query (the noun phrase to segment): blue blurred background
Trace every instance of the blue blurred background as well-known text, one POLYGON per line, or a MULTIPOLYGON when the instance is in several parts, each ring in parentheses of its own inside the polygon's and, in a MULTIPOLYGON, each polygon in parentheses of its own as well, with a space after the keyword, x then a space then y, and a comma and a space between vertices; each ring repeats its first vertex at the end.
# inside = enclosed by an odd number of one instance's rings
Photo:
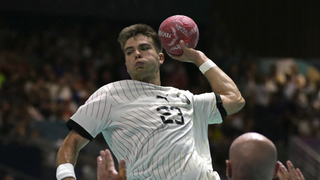
MULTIPOLYGON (((279 154, 279 160, 284 161, 289 159, 302 170, 307 180, 318 180, 320 176, 320 140, 320 22, 320 1, 294 1, 286 0, 274 1, 260 0, 235 1, 227 0, 223 1, 201 0, 194 1, 180 0, 173 1, 167 0, 158 1, 148 0, 80 0, 76 1, 70 0, 0 0, 0 180, 37 180, 42 179, 55 180, 55 160, 57 151, 68 131, 64 124, 76 110, 100 86, 118 80, 129 78, 124 65, 124 58, 117 40, 117 36, 122 28, 135 23, 146 23, 152 26, 156 31, 163 20, 172 15, 181 14, 191 17, 199 25, 200 37, 197 49, 201 50, 234 80, 246 100, 246 105, 239 113, 227 117, 221 125, 210 125, 208 134, 214 167, 225 180, 225 161, 228 157, 228 150, 231 143, 238 135, 250 131, 259 132, 271 139, 276 144, 279 154)), ((166 56, 166 61, 161 70, 162 85, 186 89, 194 93, 207 92, 211 90, 205 78, 194 65, 175 61, 166 56)), ((79 180, 96 180, 96 159, 100 150, 108 147, 100 134, 80 154, 76 168, 76 173, 79 180)))

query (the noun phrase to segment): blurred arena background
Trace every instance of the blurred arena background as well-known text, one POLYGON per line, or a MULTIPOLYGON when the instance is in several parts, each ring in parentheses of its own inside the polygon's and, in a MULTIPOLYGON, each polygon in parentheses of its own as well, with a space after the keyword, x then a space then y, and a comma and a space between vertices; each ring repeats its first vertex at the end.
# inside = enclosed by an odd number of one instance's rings
MULTIPOLYGON (((237 114, 227 117, 221 125, 209 126, 209 137, 214 167, 225 180, 225 161, 228 157, 228 150, 231 143, 239 134, 250 131, 256 131, 268 137, 276 144, 281 161, 292 160, 295 166, 301 169, 307 180, 320 180, 320 174, 320 33, 320 1, 313 0, 305 1, 294 1, 286 0, 274 1, 260 0, 234 1, 228 0, 222 1, 200 0, 196 1, 180 0, 173 1, 167 0, 158 1, 146 0, 80 0, 76 1, 56 0, 0 0, 0 180, 55 180, 55 158, 58 148, 68 131, 64 123, 97 87, 113 81, 129 78, 124 66, 124 59, 117 41, 117 36, 121 29, 134 23, 147 23, 157 30, 163 19, 176 14, 183 14, 193 18, 199 27, 200 39, 197 48, 203 51, 236 82, 246 100, 246 106, 237 114)), ((209 85, 204 77, 194 65, 173 61, 167 55, 166 62, 162 68, 162 84, 190 90, 194 93, 210 91, 209 85)), ((75 169, 79 180, 96 180, 96 158, 100 150, 108 147, 101 136, 97 136, 81 153, 75 169)))

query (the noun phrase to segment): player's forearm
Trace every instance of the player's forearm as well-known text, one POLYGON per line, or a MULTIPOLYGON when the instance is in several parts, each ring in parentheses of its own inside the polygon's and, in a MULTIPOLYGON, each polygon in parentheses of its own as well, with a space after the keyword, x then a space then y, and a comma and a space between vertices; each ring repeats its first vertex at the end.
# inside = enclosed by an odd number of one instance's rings
MULTIPOLYGON (((204 75, 205 75, 209 82, 214 92, 221 95, 232 95, 237 97, 240 98, 242 97, 241 94, 236 85, 230 77, 217 66, 216 66, 207 70, 204 75)), ((201 52, 198 52, 199 56, 195 59, 194 63, 199 67, 204 63, 207 61, 212 61, 208 58, 207 58, 205 54, 201 52)))
MULTIPOLYGON (((57 155, 57 159, 56 163, 58 168, 57 171, 57 179, 59 180, 62 178, 58 178, 58 172, 60 172, 64 172, 66 167, 69 167, 67 171, 73 172, 74 174, 74 167, 76 163, 78 155, 78 153, 75 148, 67 146, 66 146, 63 144, 60 148, 57 155), (61 170, 59 171, 59 167, 63 169, 62 171, 61 170), (71 163, 73 166, 67 164, 71 163)), ((66 180, 74 180, 75 178, 68 175, 67 176, 67 177, 61 179, 66 180)), ((64 177, 65 175, 61 176, 64 177)))
POLYGON ((230 77, 225 73, 217 66, 216 66, 212 68, 205 72, 205 75, 209 82, 211 86, 213 91, 218 94, 228 96, 232 96, 235 98, 240 100, 242 98, 241 94, 236 85, 230 77))
POLYGON ((75 163, 76 165, 78 155, 80 150, 89 142, 89 140, 84 138, 77 133, 76 131, 72 130, 66 138, 62 144, 58 152, 57 157, 56 163, 57 165, 57 179, 59 180, 63 179, 64 180, 73 180, 75 176, 74 169, 75 163))
MULTIPOLYGON (((238 88, 232 79, 224 72, 217 66, 208 69, 204 74, 208 80, 212 88, 213 92, 214 92, 223 96, 223 102, 228 108, 226 109, 228 114, 232 114, 239 111, 244 106, 245 102, 238 88)), ((195 62, 195 63, 198 67, 200 66, 207 61, 212 61, 203 54, 201 53, 199 57, 195 62)))
POLYGON ((77 159, 78 153, 74 147, 70 147, 66 146, 68 147, 62 145, 59 150, 57 155, 57 159, 56 164, 57 166, 61 165, 59 164, 70 163, 75 166, 77 159))
POLYGON ((75 131, 73 130, 71 130, 69 134, 65 139, 62 144, 58 152, 57 157, 57 166, 64 163, 70 163, 74 165, 76 164, 77 159, 79 151, 86 145, 89 143, 89 140, 85 138, 84 138, 75 131))

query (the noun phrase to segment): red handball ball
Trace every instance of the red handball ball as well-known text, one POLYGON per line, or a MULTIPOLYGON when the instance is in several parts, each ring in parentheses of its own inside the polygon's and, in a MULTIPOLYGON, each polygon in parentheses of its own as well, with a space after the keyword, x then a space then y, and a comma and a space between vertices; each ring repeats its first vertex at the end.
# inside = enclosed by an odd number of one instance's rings
POLYGON ((174 15, 164 20, 161 24, 159 28, 158 34, 161 40, 162 45, 165 50, 170 54, 175 56, 179 56, 182 55, 183 51, 180 46, 179 42, 181 39, 185 41, 187 47, 194 48, 195 48, 199 40, 199 32, 197 24, 189 17, 188 17, 184 15, 174 15))

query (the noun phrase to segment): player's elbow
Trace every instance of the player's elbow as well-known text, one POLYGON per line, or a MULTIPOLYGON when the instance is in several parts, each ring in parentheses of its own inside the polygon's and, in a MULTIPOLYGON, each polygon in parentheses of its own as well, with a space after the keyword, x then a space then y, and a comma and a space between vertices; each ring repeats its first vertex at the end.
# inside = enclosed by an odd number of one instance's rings
POLYGON ((240 111, 245 105, 245 100, 241 95, 241 94, 239 95, 233 95, 229 96, 229 103, 225 105, 229 108, 226 109, 227 113, 227 115, 235 114, 236 113, 240 111))
POLYGON ((237 112, 241 110, 245 105, 245 103, 246 103, 244 98, 240 95, 240 96, 237 101, 237 112))

